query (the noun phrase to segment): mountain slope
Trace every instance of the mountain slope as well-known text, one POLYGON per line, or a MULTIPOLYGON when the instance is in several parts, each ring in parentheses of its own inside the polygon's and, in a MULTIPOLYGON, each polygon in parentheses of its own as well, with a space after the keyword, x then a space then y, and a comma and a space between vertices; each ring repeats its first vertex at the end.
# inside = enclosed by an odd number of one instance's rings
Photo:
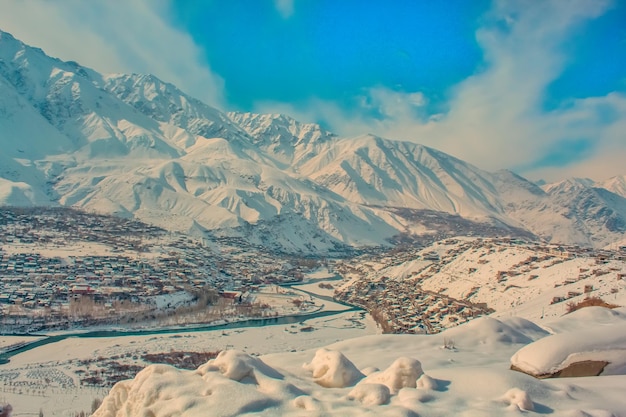
POLYGON ((611 243, 623 231, 624 197, 582 182, 580 189, 544 191, 510 172, 488 173, 447 154, 417 144, 388 140, 369 135, 344 139, 313 124, 306 124, 282 115, 262 115, 250 113, 222 113, 151 75, 103 75, 73 62, 63 62, 0 31, 0 168, 0 205, 65 205, 133 217, 176 230, 240 237, 276 250, 325 252, 345 246, 382 245, 401 233, 433 233, 453 215, 469 219, 461 230, 471 230, 475 221, 486 223, 504 235, 522 227, 549 240, 598 245, 611 243))
POLYGON ((622 175, 620 176, 616 176, 609 179, 596 184, 597 187, 603 188, 613 193, 621 196, 626 198, 626 175, 622 175))
POLYGON ((317 155, 304 163, 300 169, 301 173, 310 177, 317 182, 354 202, 369 205, 390 206, 437 210, 469 217, 487 217, 499 213, 498 202, 492 186, 481 171, 453 157, 423 146, 405 142, 395 142, 368 135, 363 137, 341 139, 333 142, 325 152, 317 155))
MULTIPOLYGON (((0 74, 31 107, 30 111, 35 110, 42 117, 49 123, 38 135, 34 132, 18 131, 19 135, 13 138, 14 143, 18 140, 28 139, 38 141, 31 148, 37 149, 42 141, 41 135, 49 136, 56 150, 60 147, 67 152, 74 152, 86 158, 93 158, 147 155, 151 157, 171 157, 180 155, 180 151, 165 140, 157 122, 143 115, 104 91, 101 87, 102 80, 100 75, 75 63, 64 62, 48 57, 40 50, 26 46, 6 33, 0 33, 0 48, 2 60, 0 67, 0 74), (53 129, 57 129, 54 134, 49 133, 53 129)), ((44 149, 48 155, 55 152, 51 149, 44 149)), ((22 129, 28 123, 20 122, 22 129)))
MULTIPOLYGON (((626 233, 626 199, 603 188, 595 187, 593 181, 577 179, 569 179, 558 183, 544 185, 543 189, 547 191, 551 203, 550 210, 560 215, 566 221, 562 220, 562 230, 575 233, 575 238, 568 236, 571 242, 589 246, 602 247, 623 238, 626 233)), ((566 239, 560 238, 561 242, 566 239)))
POLYGON ((322 129, 319 125, 301 123, 287 116, 279 114, 261 114, 229 112, 228 116, 250 135, 253 144, 269 156, 283 169, 290 169, 299 173, 299 167, 306 161, 323 151, 326 145, 338 136, 322 129))

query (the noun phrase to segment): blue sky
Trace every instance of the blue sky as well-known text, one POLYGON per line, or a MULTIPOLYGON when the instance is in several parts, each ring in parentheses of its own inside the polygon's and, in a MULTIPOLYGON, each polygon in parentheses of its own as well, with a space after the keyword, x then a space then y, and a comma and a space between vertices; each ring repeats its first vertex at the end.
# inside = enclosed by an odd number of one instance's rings
POLYGON ((437 1, 415 0, 378 1, 348 0, 133 0, 108 0, 48 2, 42 0, 0 1, 0 28, 56 57, 77 61, 102 72, 149 72, 224 110, 286 113, 302 121, 318 123, 344 136, 368 133, 422 143, 442 150, 490 171, 507 167, 530 178, 554 180, 573 175, 601 179, 626 172, 626 1, 616 0, 459 0, 437 1))
POLYGON ((299 1, 288 16, 283 16, 271 0, 243 2, 189 1, 172 3, 172 12, 177 25, 192 34, 195 41, 202 46, 212 67, 225 81, 226 100, 234 106, 248 111, 258 100, 273 100, 296 103, 315 97, 340 101, 349 109, 350 101, 368 87, 382 85, 401 91, 426 91, 434 97, 442 95, 447 88, 475 72, 482 60, 481 51, 474 38, 478 20, 489 9, 488 1, 395 1, 391 7, 385 2, 341 1, 299 1))

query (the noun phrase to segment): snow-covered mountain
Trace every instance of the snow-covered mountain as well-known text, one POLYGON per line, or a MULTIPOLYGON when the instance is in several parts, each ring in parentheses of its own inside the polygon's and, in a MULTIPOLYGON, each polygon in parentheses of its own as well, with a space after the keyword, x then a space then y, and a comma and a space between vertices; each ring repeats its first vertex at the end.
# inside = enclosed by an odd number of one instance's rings
POLYGON ((543 189, 548 193, 554 212, 560 215, 566 221, 562 221, 562 231, 567 227, 569 234, 572 229, 578 237, 579 243, 586 239, 592 246, 601 247, 619 239, 623 239, 626 233, 626 198, 607 189, 589 180, 569 179, 558 183, 544 185, 543 189))
POLYGON ((616 176, 595 185, 598 187, 603 188, 608 190, 623 197, 626 197, 626 175, 622 175, 620 176, 616 176))
POLYGON ((344 139, 315 125, 301 123, 287 116, 221 112, 180 91, 177 87, 150 75, 103 75, 73 62, 63 62, 0 31, 0 196, 0 205, 63 205, 132 217, 172 229, 190 232, 245 237, 255 244, 286 251, 324 252, 345 246, 383 245, 394 236, 419 229, 425 233, 438 222, 428 222, 439 213, 462 216, 471 224, 490 224, 504 234, 523 229, 549 240, 603 246, 622 238, 626 228, 625 198, 617 180, 603 185, 581 183, 577 189, 552 186, 541 188, 509 172, 490 173, 429 147, 367 135, 344 139))
POLYGON ((492 175, 494 179, 493 183, 497 189, 500 198, 504 203, 503 208, 508 218, 518 221, 520 226, 549 241, 595 247, 602 247, 624 238, 626 231, 626 201, 623 197, 608 190, 588 179, 571 178, 557 183, 545 184, 541 187, 509 171, 500 171, 492 175))

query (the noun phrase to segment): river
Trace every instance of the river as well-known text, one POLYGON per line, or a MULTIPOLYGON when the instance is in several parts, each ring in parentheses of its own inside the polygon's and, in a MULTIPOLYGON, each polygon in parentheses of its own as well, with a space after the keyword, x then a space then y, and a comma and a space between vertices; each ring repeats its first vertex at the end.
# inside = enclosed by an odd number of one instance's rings
MULTIPOLYGON (((295 290, 303 292, 315 298, 322 300, 329 301, 346 306, 348 309, 338 310, 323 310, 308 314, 302 314, 282 316, 267 318, 253 318, 217 324, 193 325, 186 327, 179 327, 156 329, 127 329, 82 331, 73 333, 66 333, 50 336, 45 336, 41 339, 25 344, 16 349, 0 354, 0 364, 8 363, 11 357, 35 348, 49 344, 58 342, 68 338, 93 338, 137 336, 199 332, 250 327, 258 327, 299 323, 308 320, 356 311, 364 311, 360 308, 334 300, 330 297, 295 288, 295 290)), ((37 336, 37 334, 30 334, 27 336, 37 336)))

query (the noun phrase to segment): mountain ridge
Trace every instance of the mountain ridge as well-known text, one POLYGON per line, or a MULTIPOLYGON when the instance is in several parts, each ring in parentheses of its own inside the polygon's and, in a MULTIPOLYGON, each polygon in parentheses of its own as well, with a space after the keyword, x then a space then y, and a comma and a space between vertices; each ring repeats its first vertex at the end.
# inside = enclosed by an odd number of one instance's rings
POLYGON ((386 139, 368 134, 346 139, 311 123, 301 123, 287 116, 234 112, 222 113, 152 75, 130 74, 103 75, 74 63, 48 57, 42 50, 28 46, 0 31, 0 144, 5 152, 0 158, 0 205, 63 205, 132 217, 172 229, 195 233, 244 237, 277 250, 322 253, 345 245, 354 247, 386 245, 398 234, 437 233, 434 222, 425 221, 434 214, 461 216, 471 222, 495 226, 504 234, 523 229, 544 239, 584 245, 604 246, 622 238, 626 230, 626 206, 619 179, 604 185, 586 181, 573 181, 540 187, 509 171, 489 173, 452 156, 416 143, 386 139), (409 219, 421 211, 430 214, 417 222, 409 219), (411 216, 398 215, 398 209, 414 210, 411 216))

